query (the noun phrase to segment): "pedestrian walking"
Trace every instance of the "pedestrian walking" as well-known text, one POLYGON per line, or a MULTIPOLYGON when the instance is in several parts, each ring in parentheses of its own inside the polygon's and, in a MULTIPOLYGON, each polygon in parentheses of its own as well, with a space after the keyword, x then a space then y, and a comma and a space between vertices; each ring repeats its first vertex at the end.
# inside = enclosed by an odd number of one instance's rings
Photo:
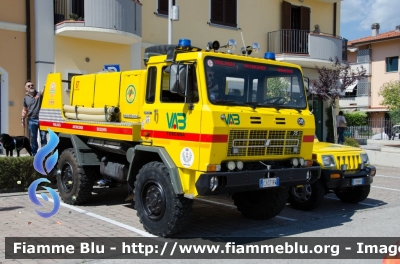
POLYGON ((336 122, 338 137, 338 144, 343 144, 344 142, 344 133, 347 126, 347 122, 345 117, 344 116, 342 111, 339 111, 339 115, 336 116, 336 122))
MULTIPOLYGON (((32 151, 32 155, 35 156, 39 148, 38 143, 39 118, 39 113, 41 105, 42 98, 42 94, 36 91, 34 84, 29 80, 25 84, 26 95, 23 100, 23 105, 21 121, 21 125, 25 128, 25 119, 27 118, 28 129, 30 134, 31 147, 32 151)), ((47 133, 44 131, 40 131, 40 135, 41 147, 44 147, 47 143, 47 133)))

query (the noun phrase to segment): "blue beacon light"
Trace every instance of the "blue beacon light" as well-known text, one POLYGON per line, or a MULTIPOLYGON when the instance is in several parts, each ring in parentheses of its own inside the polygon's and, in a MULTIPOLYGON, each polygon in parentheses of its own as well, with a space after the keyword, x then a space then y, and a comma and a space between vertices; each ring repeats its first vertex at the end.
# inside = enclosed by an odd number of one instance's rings
POLYGON ((271 52, 266 52, 264 56, 264 59, 268 59, 275 60, 276 58, 275 57, 275 53, 271 52))
POLYGON ((178 46, 185 47, 191 47, 191 40, 187 39, 179 39, 178 46))

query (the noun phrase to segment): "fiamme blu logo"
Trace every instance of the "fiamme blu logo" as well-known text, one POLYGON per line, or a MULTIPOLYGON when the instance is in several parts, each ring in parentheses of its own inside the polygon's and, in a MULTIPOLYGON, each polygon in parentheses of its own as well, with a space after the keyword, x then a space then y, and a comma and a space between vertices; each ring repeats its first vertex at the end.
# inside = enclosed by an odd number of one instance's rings
MULTIPOLYGON (((59 142, 59 138, 52 130, 48 129, 49 133, 49 139, 48 144, 39 150, 34 159, 33 165, 36 171, 44 175, 48 175, 51 170, 53 169, 57 162, 58 158, 58 150, 54 150, 57 146, 59 142), (47 157, 53 150, 55 152, 48 157, 47 157)), ((57 193, 50 187, 42 186, 42 188, 46 189, 50 194, 52 198, 53 202, 53 209, 49 212, 43 212, 36 209, 35 210, 38 215, 44 218, 48 218, 56 214, 60 207, 60 199, 57 193)), ((44 205, 39 201, 37 193, 36 193, 38 185, 43 182, 50 183, 48 179, 44 178, 40 178, 31 183, 28 189, 28 195, 30 199, 35 205, 40 206, 44 205)), ((50 201, 48 197, 45 193, 41 193, 41 198, 46 201, 50 201)))

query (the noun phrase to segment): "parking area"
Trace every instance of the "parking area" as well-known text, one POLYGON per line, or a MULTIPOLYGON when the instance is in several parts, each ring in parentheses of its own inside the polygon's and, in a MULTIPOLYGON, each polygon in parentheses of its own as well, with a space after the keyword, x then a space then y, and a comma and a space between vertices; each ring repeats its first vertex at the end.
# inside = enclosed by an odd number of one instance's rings
MULTIPOLYGON (((370 195, 364 202, 357 204, 345 204, 338 200, 334 194, 327 195, 321 207, 311 212, 296 211, 287 205, 280 215, 270 220, 264 221, 249 220, 242 216, 236 209, 231 199, 226 196, 206 197, 195 199, 193 207, 193 215, 190 227, 176 236, 181 237, 273 237, 284 236, 315 237, 336 236, 334 237, 396 236, 400 230, 398 223, 398 212, 400 205, 400 171, 395 168, 377 166, 377 172, 370 195)), ((23 236, 40 237, 143 237, 152 236, 144 230, 131 203, 124 200, 127 196, 127 190, 126 185, 111 189, 105 188, 95 188, 90 202, 81 206, 73 206, 62 204, 59 211, 55 216, 45 219, 38 216, 34 210, 38 208, 32 204, 26 193, 8 193, 0 194, 0 232, 2 236, 0 247, 0 262, 6 263, 5 254, 4 237, 19 237, 23 236)), ((62 262, 66 260, 45 260, 49 262, 62 262)), ((45 207, 52 208, 52 203, 44 203, 45 207)), ((38 260, 40 264, 44 260, 38 260)))

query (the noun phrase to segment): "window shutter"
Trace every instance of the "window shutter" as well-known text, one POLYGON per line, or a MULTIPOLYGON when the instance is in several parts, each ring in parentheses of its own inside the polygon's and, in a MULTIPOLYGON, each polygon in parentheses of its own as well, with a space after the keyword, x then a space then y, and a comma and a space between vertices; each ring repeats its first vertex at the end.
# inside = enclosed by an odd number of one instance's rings
POLYGON ((236 27, 237 25, 237 0, 225 0, 225 21, 226 25, 236 27))
POLYGON ((309 8, 302 6, 300 8, 300 28, 301 30, 305 30, 310 31, 310 8, 309 8))
POLYGON ((291 5, 289 2, 283 1, 282 4, 282 22, 281 29, 291 29, 291 5))
POLYGON ((224 12, 223 4, 223 0, 211 0, 211 23, 217 23, 219 24, 223 23, 223 10, 224 12))

